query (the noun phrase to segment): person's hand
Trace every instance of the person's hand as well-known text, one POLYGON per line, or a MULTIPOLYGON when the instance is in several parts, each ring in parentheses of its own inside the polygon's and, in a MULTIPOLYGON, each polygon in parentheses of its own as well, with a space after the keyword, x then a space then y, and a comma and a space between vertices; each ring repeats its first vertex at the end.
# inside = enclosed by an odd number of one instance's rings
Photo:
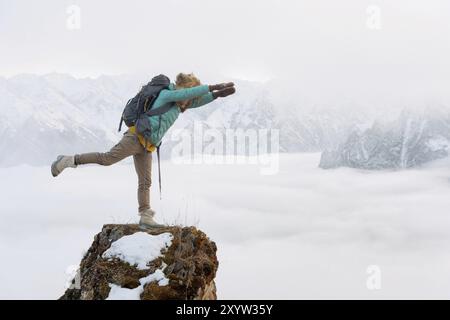
POLYGON ((221 90, 215 91, 212 94, 215 100, 216 99, 219 97, 223 97, 222 98, 235 93, 236 91, 236 89, 232 86, 228 87, 227 87, 221 90))
POLYGON ((226 88, 233 87, 234 85, 234 83, 233 82, 229 82, 227 83, 223 83, 212 85, 209 86, 209 90, 210 92, 218 90, 222 90, 226 88))

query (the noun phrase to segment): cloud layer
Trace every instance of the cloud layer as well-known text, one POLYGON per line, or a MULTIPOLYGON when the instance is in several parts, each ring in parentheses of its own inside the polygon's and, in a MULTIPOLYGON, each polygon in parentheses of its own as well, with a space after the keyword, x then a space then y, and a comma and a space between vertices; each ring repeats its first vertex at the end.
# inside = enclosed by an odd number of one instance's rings
MULTIPOLYGON (((163 201, 159 200, 156 184, 152 189, 152 200, 159 221, 198 226, 217 242, 220 266, 217 278, 219 298, 447 298, 450 287, 448 248, 450 244, 448 210, 450 203, 448 196, 450 185, 448 165, 398 172, 367 172, 350 169, 322 170, 317 167, 319 154, 281 155, 279 174, 271 176, 260 175, 259 168, 253 165, 179 165, 163 162, 163 201), (382 273, 382 290, 369 291, 366 286, 369 265, 378 265, 382 273)), ((9 183, 1 187, 0 213, 3 222, 0 226, 0 245, 5 263, 0 274, 2 286, 0 298, 55 298, 63 292, 67 267, 78 263, 82 255, 104 223, 137 222, 135 192, 136 177, 132 166, 116 165, 112 167, 88 166, 65 172, 55 180, 50 176, 48 169, 23 166, 0 170, 0 179, 9 183)))

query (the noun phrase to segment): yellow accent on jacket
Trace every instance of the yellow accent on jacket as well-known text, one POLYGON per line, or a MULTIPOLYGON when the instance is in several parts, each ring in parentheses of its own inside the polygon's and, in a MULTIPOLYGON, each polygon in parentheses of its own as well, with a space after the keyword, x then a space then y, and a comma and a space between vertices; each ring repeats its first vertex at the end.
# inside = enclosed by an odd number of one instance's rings
MULTIPOLYGON (((145 148, 150 152, 152 152, 156 150, 156 147, 154 146, 144 138, 141 134, 137 134, 138 139, 139 141, 142 145, 145 148)), ((131 126, 133 127, 129 127, 129 132, 135 134, 136 134, 136 131, 135 126, 131 126)))

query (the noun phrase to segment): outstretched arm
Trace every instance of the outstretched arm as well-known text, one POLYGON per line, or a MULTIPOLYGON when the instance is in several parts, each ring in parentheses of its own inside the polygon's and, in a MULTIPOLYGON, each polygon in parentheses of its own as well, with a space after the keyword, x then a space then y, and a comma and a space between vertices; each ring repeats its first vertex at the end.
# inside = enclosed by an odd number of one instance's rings
POLYGON ((202 106, 211 102, 214 100, 213 93, 211 92, 208 93, 198 98, 194 99, 193 98, 192 104, 187 108, 196 108, 202 106))
POLYGON ((200 97, 201 98, 193 99, 192 105, 187 108, 196 108, 211 102, 216 99, 220 97, 224 98, 225 97, 235 93, 235 91, 236 91, 234 87, 224 87, 224 89, 221 89, 217 91, 211 92, 200 97))
POLYGON ((175 102, 179 101, 188 100, 207 94, 209 91, 209 86, 207 85, 201 85, 190 88, 171 90, 162 90, 159 96, 160 98, 164 100, 165 103, 171 102, 175 102))
POLYGON ((213 85, 201 85, 190 88, 171 90, 162 90, 159 96, 165 103, 189 100, 195 98, 200 97, 216 90, 222 90, 229 87, 235 84, 231 82, 229 83, 224 83, 213 85))

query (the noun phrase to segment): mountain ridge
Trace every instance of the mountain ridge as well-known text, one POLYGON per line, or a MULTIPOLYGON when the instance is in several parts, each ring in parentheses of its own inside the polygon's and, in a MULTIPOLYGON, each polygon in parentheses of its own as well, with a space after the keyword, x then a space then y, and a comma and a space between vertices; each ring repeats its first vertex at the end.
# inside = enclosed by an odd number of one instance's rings
MULTIPOLYGON (((48 165, 59 154, 70 154, 97 151, 107 151, 120 140, 122 133, 117 132, 118 125, 123 108, 128 99, 136 94, 142 84, 147 80, 144 75, 120 75, 78 78, 65 73, 51 73, 43 75, 23 74, 7 78, 0 77, 0 95, 2 99, 0 106, 0 152, 4 155, 0 159, 0 168, 22 164, 39 165, 48 165)), ((332 104, 319 103, 313 99, 307 99, 302 90, 294 91, 273 80, 266 82, 254 82, 231 78, 236 84, 237 90, 236 94, 226 99, 219 99, 209 105, 182 114, 164 138, 163 158, 170 158, 172 149, 177 144, 175 130, 186 129, 192 139, 201 139, 194 129, 196 124, 200 124, 206 129, 214 129, 221 135, 227 130, 257 130, 262 129, 279 131, 279 150, 272 150, 283 152, 324 152, 321 167, 341 166, 337 162, 337 146, 345 144, 350 139, 360 139, 363 131, 376 125, 376 119, 382 118, 385 123, 389 117, 394 119, 405 116, 400 107, 383 109, 365 108, 351 100, 338 101, 332 104)), ((203 149, 208 145, 203 139, 203 149)))

